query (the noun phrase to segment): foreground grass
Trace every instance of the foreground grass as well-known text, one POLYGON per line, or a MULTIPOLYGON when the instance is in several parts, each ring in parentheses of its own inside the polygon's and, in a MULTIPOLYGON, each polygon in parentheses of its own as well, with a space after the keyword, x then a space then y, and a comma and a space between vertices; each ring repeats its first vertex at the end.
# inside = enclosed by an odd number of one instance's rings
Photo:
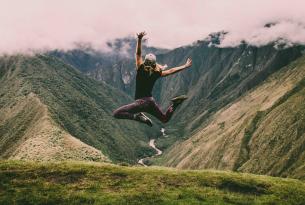
POLYGON ((0 204, 286 204, 305 204, 305 184, 301 181, 290 179, 285 179, 228 172, 212 171, 180 171, 172 169, 158 168, 123 167, 109 164, 76 162, 46 163, 23 162, 17 161, 0 161, 0 204))

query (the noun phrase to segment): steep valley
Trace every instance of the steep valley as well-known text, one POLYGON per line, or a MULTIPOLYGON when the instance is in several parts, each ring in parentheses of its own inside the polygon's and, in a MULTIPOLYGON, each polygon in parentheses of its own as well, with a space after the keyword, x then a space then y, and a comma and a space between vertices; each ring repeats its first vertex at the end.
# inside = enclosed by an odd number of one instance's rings
MULTIPOLYGON (((304 141, 302 134, 302 101, 294 105, 300 110, 292 115, 293 120, 285 113, 289 110, 283 102, 282 109, 273 107, 301 83, 304 77, 304 46, 281 47, 275 43, 259 47, 250 46, 245 44, 232 48, 221 48, 217 46, 219 33, 214 33, 208 38, 188 46, 177 48, 157 55, 158 61, 171 67, 182 64, 189 55, 193 60, 193 66, 187 70, 172 76, 159 80, 154 90, 154 96, 165 109, 169 105, 169 98, 182 94, 187 94, 189 99, 182 104, 168 124, 162 125, 154 119, 155 124, 166 128, 168 138, 157 138, 157 145, 160 149, 165 151, 161 158, 152 160, 154 164, 176 167, 184 169, 204 169, 209 168, 242 171, 280 176, 287 176, 299 178, 304 178, 304 155, 303 151, 304 141), (271 119, 277 119, 276 123, 271 121, 271 119), (291 120, 297 124, 292 124, 291 120)), ((94 74, 92 77, 115 86, 132 97, 135 80, 134 59, 130 57, 133 53, 131 49, 128 57, 115 61, 109 61, 109 65, 100 70, 89 66, 83 61, 84 67, 88 66, 86 72, 93 70, 103 77, 97 78, 94 74)), ((302 95, 300 90, 296 99, 300 99, 302 95)))
MULTIPOLYGON (((187 70, 172 76, 167 77, 158 81, 153 92, 154 96, 165 109, 168 106, 172 97, 182 94, 186 94, 189 98, 181 107, 166 126, 170 134, 176 138, 184 138, 189 136, 191 132, 204 124, 206 119, 212 114, 262 82, 271 74, 279 70, 293 61, 303 55, 304 49, 302 46, 295 46, 287 48, 276 48, 276 44, 272 44, 260 47, 256 47, 243 44, 237 47, 231 48, 221 48, 217 47, 218 43, 219 33, 214 33, 208 38, 190 45, 163 52, 156 50, 158 62, 172 67, 183 64, 188 56, 193 59, 193 66, 187 70), (183 118, 179 117, 183 114, 183 118)), ((110 54, 98 54, 83 50, 74 52, 57 54, 57 57, 81 70, 87 68, 83 72, 98 80, 105 82, 121 90, 132 97, 134 96, 135 78, 134 45, 128 51, 128 56, 118 57, 116 53, 111 57, 106 56, 110 54)), ((144 49, 144 54, 150 51, 144 49)))
POLYGON ((230 170, 304 179, 304 157, 303 81, 305 74, 304 49, 301 45, 285 48, 276 48, 273 44, 260 47, 249 46, 244 44, 234 48, 218 48, 213 39, 196 42, 192 45, 158 53, 159 63, 171 66, 182 64, 188 56, 193 57, 193 66, 187 70, 172 76, 159 80, 154 90, 154 95, 164 108, 169 104, 169 99, 180 94, 187 94, 188 98, 177 111, 169 124, 162 125, 153 118, 155 127, 149 128, 133 121, 119 120, 112 118, 112 111, 119 106, 133 101, 134 78, 135 74, 133 58, 118 56, 107 57, 103 54, 80 50, 68 53, 58 52, 32 56, 5 56, 1 58, 1 115, 0 122, 1 142, 1 159, 62 160, 68 159, 79 160, 123 162, 135 164, 139 159, 154 155, 154 151, 146 142, 159 136, 159 128, 165 126, 167 137, 156 139, 156 145, 164 152, 161 157, 152 159, 149 163, 186 169, 209 169, 230 170), (100 71, 101 78, 91 79, 84 75, 99 70, 98 62, 103 64, 100 71))

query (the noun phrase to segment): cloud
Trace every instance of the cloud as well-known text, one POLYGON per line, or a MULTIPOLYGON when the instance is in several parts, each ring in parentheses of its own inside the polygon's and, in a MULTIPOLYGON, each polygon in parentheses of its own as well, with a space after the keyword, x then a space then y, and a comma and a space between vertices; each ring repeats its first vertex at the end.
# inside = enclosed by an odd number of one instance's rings
POLYGON ((152 1, 132 0, 127 1, 113 0, 28 0, 24 1, 16 0, 0 0, 0 53, 26 52, 36 50, 62 49, 67 50, 74 48, 79 43, 88 43, 98 49, 105 49, 107 41, 129 35, 133 35, 137 32, 143 30, 147 31, 149 44, 160 47, 171 48, 191 43, 196 40, 205 38, 209 33, 222 30, 228 31, 228 33, 220 46, 234 46, 239 44, 242 40, 254 45, 263 45, 271 41, 279 39, 286 42, 305 44, 305 2, 301 0, 291 0, 287 1, 277 0, 192 0, 188 1, 182 0, 156 0, 152 1), (277 24, 269 28, 264 27, 265 23, 276 22, 277 24))
POLYGON ((250 28, 246 31, 233 32, 229 32, 221 42, 221 47, 233 47, 239 45, 241 41, 245 42, 251 45, 260 46, 268 44, 268 43, 276 41, 276 44, 280 44, 288 46, 291 46, 295 44, 305 44, 305 24, 302 22, 293 21, 289 20, 281 20, 281 21, 273 23, 269 26, 263 26, 250 28))

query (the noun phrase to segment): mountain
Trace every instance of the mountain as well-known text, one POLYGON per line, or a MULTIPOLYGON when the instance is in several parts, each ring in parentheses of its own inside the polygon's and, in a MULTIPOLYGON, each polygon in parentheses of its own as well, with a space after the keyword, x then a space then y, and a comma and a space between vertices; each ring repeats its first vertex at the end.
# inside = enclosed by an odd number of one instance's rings
MULTIPOLYGON (((81 46, 77 49, 71 50, 66 52, 60 51, 53 51, 48 54, 50 55, 62 59, 65 63, 69 64, 78 69, 82 72, 96 80, 104 82, 112 86, 121 90, 129 95, 133 96, 134 94, 135 85, 133 81, 135 77, 135 60, 134 60, 136 45, 136 39, 132 37, 126 37, 124 38, 120 38, 107 42, 107 48, 101 51, 94 49, 89 46, 81 46)), ((148 46, 147 40, 144 39, 142 45, 143 54, 150 53, 160 54, 168 52, 170 50, 148 46)))
MULTIPOLYGON (((169 77, 159 80, 154 90, 154 96, 162 104, 164 108, 169 104, 169 99, 177 95, 186 94, 189 96, 189 100, 184 103, 172 120, 166 127, 171 132, 176 131, 173 135, 181 137, 186 137, 206 120, 211 114, 243 94, 266 79, 269 75, 275 72, 299 57, 303 55, 304 49, 302 46, 286 47, 281 48, 275 43, 260 47, 256 47, 243 44, 238 47, 230 48, 223 48, 217 47, 219 40, 226 32, 211 34, 208 38, 190 45, 171 50, 157 55, 158 61, 171 67, 183 64, 188 56, 193 57, 193 65, 190 69, 169 77), (181 114, 183 112, 183 119, 180 118, 181 114)), ((98 80, 103 81, 121 90, 132 97, 134 95, 135 83, 135 78, 134 59, 132 58, 113 58, 112 63, 108 61, 112 58, 107 56, 107 60, 100 56, 92 55, 87 52, 87 59, 96 58, 95 62, 100 58, 100 63, 105 65, 103 69, 95 69, 92 65, 87 68, 96 74, 90 76, 98 80)), ((61 57, 62 60, 73 65, 79 69, 86 68, 89 64, 83 61, 78 64, 79 60, 83 56, 75 51, 70 51, 75 53, 73 58, 66 59, 68 54, 63 53, 61 57)))
POLYGON ((4 56, 0 58, 0 154, 1 158, 45 160, 66 159, 103 161, 108 160, 116 162, 124 161, 134 163, 141 156, 153 151, 146 144, 150 136, 145 127, 134 122, 117 120, 112 117, 112 111, 119 106, 132 101, 130 97, 104 83, 93 80, 85 76, 77 70, 58 59, 46 55, 26 56, 19 55, 17 56, 4 56))
POLYGON ((202 125, 207 118, 213 113, 237 98, 265 80, 271 74, 282 68, 302 55, 304 48, 300 46, 297 46, 285 49, 276 49, 273 45, 269 45, 261 47, 256 47, 245 45, 232 48, 222 48, 211 46, 209 41, 199 42, 193 46, 183 47, 174 50, 163 55, 158 56, 160 63, 166 63, 171 67, 177 65, 183 64, 188 56, 192 57, 193 61, 193 66, 187 70, 162 80, 157 88, 155 94, 160 100, 161 104, 167 105, 171 97, 182 94, 188 94, 189 100, 184 103, 174 117, 169 126, 174 128, 178 123, 180 127, 186 128, 178 131, 184 136, 188 135, 198 127, 202 125), (183 120, 180 119, 183 114, 183 120))
POLYGON ((302 56, 288 65, 272 74, 265 80, 257 86, 245 93, 210 116, 204 125, 196 129, 188 139, 177 143, 164 155, 163 163, 168 166, 191 169, 202 169, 207 168, 248 172, 286 177, 292 177, 305 179, 305 139, 304 130, 305 120, 304 116, 305 88, 305 56, 302 56))
POLYGON ((277 178, 272 177, 210 170, 202 171, 183 171, 174 169, 158 168, 146 168, 117 166, 103 163, 85 163, 77 162, 43 163, 7 161, 2 161, 0 164, 0 175, 1 179, 0 184, 1 189, 0 196, 0 204, 104 204, 189 204, 283 204, 288 205, 298 204, 300 205, 305 203, 305 186, 304 182, 298 180, 277 178))
MULTIPOLYGON (((165 150, 165 154, 159 159, 153 159, 154 163, 161 165, 190 169, 200 169, 209 168, 251 172, 278 176, 304 178, 303 172, 304 168, 303 143, 304 138, 300 134, 290 138, 291 133, 302 133, 301 125, 288 127, 290 122, 277 128, 284 133, 270 132, 278 126, 268 121, 263 121, 275 104, 301 83, 303 77, 302 66, 304 51, 304 46, 297 45, 289 47, 276 42, 260 47, 251 46, 244 43, 237 47, 227 48, 218 47, 220 40, 226 32, 212 34, 207 38, 190 45, 174 49, 157 55, 158 61, 171 67, 183 64, 188 56, 193 58, 193 66, 189 69, 175 75, 164 78, 158 81, 153 93, 155 97, 165 108, 169 103, 169 99, 179 94, 187 94, 189 98, 176 112, 170 122, 164 126, 168 137, 157 139, 157 145, 160 149, 165 150), (257 126, 264 127, 264 131, 260 133, 255 132, 257 126), (257 147, 265 147, 264 150, 257 151, 257 147), (268 147, 265 143, 273 144, 268 147), (289 82, 283 86, 282 82, 289 82), (299 146, 293 145, 297 141, 299 146), (257 160, 263 162, 255 164, 257 160), (285 128, 286 132, 281 128, 285 128)), ((133 95, 135 71, 133 67, 134 59, 125 58, 117 70, 109 69, 99 75, 104 76, 100 80, 110 83, 129 95, 133 95), (105 76, 111 76, 113 79, 103 80, 105 76)), ((279 122, 283 123, 290 119, 286 114, 279 117, 279 122)), ((302 110, 302 104, 296 104, 296 109, 302 110)), ((303 124, 296 113, 293 118, 299 119, 298 123, 303 124)))
MULTIPOLYGON (((188 70, 158 81, 153 93, 156 99, 162 104, 164 108, 168 106, 170 98, 182 94, 188 94, 189 100, 184 103, 172 120, 166 127, 176 136, 180 137, 186 137, 204 122, 208 118, 210 114, 216 111, 263 81, 271 74, 303 55, 304 49, 302 46, 286 47, 281 48, 275 43, 260 47, 256 47, 243 44, 238 47, 230 48, 222 48, 218 47, 219 42, 226 32, 212 34, 207 38, 192 45, 182 47, 164 52, 157 52, 157 59, 162 64, 167 64, 172 67, 183 64, 188 56, 193 57, 193 66, 188 70), (183 119, 180 118, 181 114, 183 112, 183 119)), ((119 89, 133 97, 135 88, 134 50, 135 42, 132 46, 127 46, 129 55, 124 57, 120 57, 116 54, 110 53, 106 54, 97 54, 92 51, 88 52, 84 50, 76 50, 66 53, 55 54, 65 62, 74 66, 92 77, 97 80, 102 81, 119 89), (102 66, 96 69, 96 65, 102 66)), ((123 49, 121 40, 117 47, 123 49)))
MULTIPOLYGON (((303 181, 266 176, 262 176, 239 172, 248 172, 304 179, 305 143, 304 130, 305 62, 301 47, 272 51, 275 59, 255 65, 264 65, 254 69, 249 73, 243 70, 239 71, 240 79, 227 77, 237 69, 247 69, 242 66, 234 67, 217 83, 210 80, 211 84, 200 83, 200 75, 195 84, 188 84, 188 77, 194 77, 190 70, 160 81, 155 92, 159 100, 167 101, 168 97, 175 94, 165 88, 176 82, 177 93, 187 91, 190 97, 187 103, 190 107, 181 107, 172 124, 166 127, 169 138, 159 138, 156 146, 166 149, 163 156, 154 160, 153 163, 185 169, 212 169, 232 170, 237 172, 210 170, 182 170, 160 167, 144 168, 113 165, 109 162, 122 162, 135 163, 138 158, 147 155, 152 155, 153 151, 147 145, 148 139, 157 133, 156 127, 152 129, 131 121, 117 120, 112 117, 112 110, 121 105, 133 101, 130 96, 104 82, 99 82, 84 75, 78 70, 59 59, 48 55, 23 56, 21 55, 0 57, 0 204, 166 204, 305 204, 305 186, 303 181), (204 88, 210 92, 197 93, 202 99, 190 95, 194 90, 188 91, 184 85, 200 91, 204 88), (216 105, 206 113, 210 106, 199 104, 201 101, 216 105), (64 160, 100 161, 109 163, 64 161, 64 160), (224 81, 228 81, 217 92, 213 92, 224 81), (223 95, 230 99, 220 104, 219 97, 224 99, 223 95), (192 116, 182 113, 192 111, 192 116), (179 136, 177 130, 184 130, 179 136), (271 68, 265 65, 271 62, 271 68)), ((208 73, 205 79, 223 74, 208 70, 201 74, 208 73)), ((188 47, 179 49, 197 49, 188 47)))

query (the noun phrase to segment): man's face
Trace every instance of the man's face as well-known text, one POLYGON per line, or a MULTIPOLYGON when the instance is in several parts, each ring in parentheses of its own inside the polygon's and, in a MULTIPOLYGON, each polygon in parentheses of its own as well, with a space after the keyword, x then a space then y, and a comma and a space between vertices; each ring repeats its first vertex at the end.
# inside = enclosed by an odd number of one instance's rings
POLYGON ((156 66, 156 62, 155 61, 151 61, 147 59, 144 61, 144 66, 149 66, 153 68, 157 67, 156 66))

